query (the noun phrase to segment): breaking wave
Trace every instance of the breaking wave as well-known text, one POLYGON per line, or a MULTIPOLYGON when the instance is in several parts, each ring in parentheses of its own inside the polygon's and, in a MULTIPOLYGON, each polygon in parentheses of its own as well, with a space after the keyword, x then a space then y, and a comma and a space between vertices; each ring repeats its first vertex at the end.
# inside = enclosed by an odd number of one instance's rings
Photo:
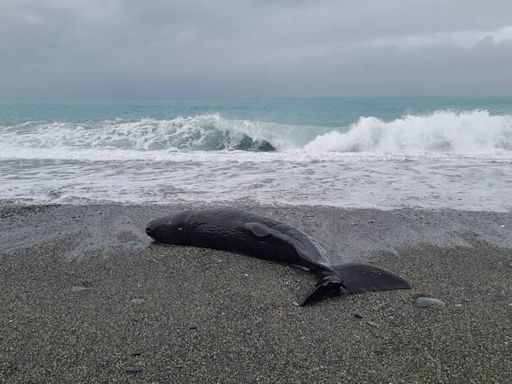
POLYGON ((248 121, 226 120, 217 115, 199 115, 185 118, 180 117, 170 120, 142 119, 138 121, 130 122, 117 120, 95 121, 83 123, 57 122, 27 122, 20 125, 0 128, 0 140, 25 147, 42 149, 51 148, 150 151, 202 150, 206 151, 225 150, 264 151, 276 151, 276 145, 270 142, 280 142, 273 137, 272 132, 265 124, 261 123, 248 121))
POLYGON ((488 155, 500 153, 509 157, 512 150, 512 115, 491 115, 486 109, 465 112, 440 111, 425 115, 407 115, 391 121, 385 121, 375 117, 362 117, 356 122, 348 126, 335 128, 276 124, 278 123, 226 119, 217 114, 180 117, 170 120, 143 119, 136 121, 108 120, 83 122, 27 122, 20 124, 0 127, 0 156, 18 158, 101 158, 108 154, 107 158, 165 158, 170 153, 200 151, 212 153, 216 151, 283 152, 301 153, 305 156, 333 153, 422 154, 450 153, 468 155, 488 155))
POLYGON ((470 154, 479 154, 494 153, 498 151, 512 151, 512 115, 490 115, 487 110, 466 112, 438 111, 429 115, 407 115, 401 118, 387 122, 374 117, 362 117, 345 132, 334 130, 318 136, 303 148, 308 151, 401 153, 430 153, 435 152, 470 154))

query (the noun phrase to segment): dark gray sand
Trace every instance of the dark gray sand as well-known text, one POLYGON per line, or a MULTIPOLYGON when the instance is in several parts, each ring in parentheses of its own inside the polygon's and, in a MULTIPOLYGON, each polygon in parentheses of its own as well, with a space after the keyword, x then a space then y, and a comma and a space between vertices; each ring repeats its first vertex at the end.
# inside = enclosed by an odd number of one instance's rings
POLYGON ((364 260, 403 274, 415 285, 414 290, 367 294, 327 300, 309 308, 295 306, 314 284, 314 279, 305 272, 278 264, 224 252, 193 248, 157 246, 144 235, 144 224, 150 219, 172 211, 172 207, 80 206, 21 207, 3 203, 0 214, 0 383, 56 383, 133 382, 156 383, 214 382, 227 383, 254 382, 313 383, 512 383, 512 213, 400 210, 388 211, 300 207, 256 207, 250 210, 287 221, 316 237, 340 261, 364 260), (413 304, 418 295, 432 296, 446 302, 445 308, 418 308, 413 304))

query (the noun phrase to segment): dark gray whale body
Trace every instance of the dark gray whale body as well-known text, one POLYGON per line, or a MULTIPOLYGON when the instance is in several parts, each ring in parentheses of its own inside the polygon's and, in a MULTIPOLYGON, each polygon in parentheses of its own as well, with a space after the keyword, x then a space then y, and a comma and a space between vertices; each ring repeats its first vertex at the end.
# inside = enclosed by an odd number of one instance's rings
POLYGON ((369 265, 352 263, 337 265, 330 264, 325 250, 311 237, 297 228, 276 220, 233 209, 205 209, 203 210, 188 210, 154 220, 147 225, 146 233, 155 240, 162 243, 220 249, 307 268, 319 277, 318 283, 311 293, 304 299, 301 305, 311 304, 329 296, 337 296, 348 294, 411 288, 411 284, 401 277, 383 269, 369 265))

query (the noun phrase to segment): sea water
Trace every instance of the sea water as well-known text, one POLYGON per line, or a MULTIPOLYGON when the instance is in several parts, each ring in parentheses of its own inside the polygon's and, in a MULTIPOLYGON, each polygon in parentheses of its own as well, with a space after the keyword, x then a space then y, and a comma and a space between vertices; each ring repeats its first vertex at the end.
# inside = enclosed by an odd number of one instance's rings
POLYGON ((499 211, 512 210, 512 98, 306 98, 294 99, 220 101, 162 101, 0 102, 0 199, 34 203, 95 203, 166 204, 201 201, 222 204, 242 203, 308 205, 389 209, 405 207, 499 211))

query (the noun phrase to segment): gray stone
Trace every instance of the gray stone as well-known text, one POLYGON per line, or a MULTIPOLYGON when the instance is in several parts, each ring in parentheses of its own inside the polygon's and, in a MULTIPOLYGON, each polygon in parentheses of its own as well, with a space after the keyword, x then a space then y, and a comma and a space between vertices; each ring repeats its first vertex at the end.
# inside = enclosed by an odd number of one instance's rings
POLYGON ((421 308, 438 307, 442 308, 446 306, 446 304, 441 300, 436 298, 428 297, 417 297, 415 301, 416 306, 421 308))
POLYGON ((133 374, 138 373, 142 371, 142 369, 134 366, 130 366, 126 368, 126 372, 128 373, 132 373, 133 374))
POLYGON ((75 293, 79 293, 84 292, 93 291, 96 289, 93 287, 75 286, 74 285, 71 289, 72 292, 75 293))

